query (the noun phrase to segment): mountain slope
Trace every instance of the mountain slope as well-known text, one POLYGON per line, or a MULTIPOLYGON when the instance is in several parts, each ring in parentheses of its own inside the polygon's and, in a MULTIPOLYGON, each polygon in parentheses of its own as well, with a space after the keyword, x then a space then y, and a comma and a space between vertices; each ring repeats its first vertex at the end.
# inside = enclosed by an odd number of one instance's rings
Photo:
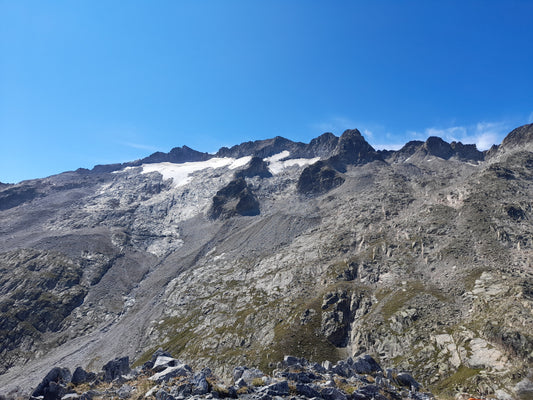
POLYGON ((346 132, 339 138, 327 133, 305 145, 280 138, 241 144, 208 156, 185 147, 173 151, 177 158, 158 153, 138 162, 66 173, 0 188, 0 269, 0 330, 2 335, 0 387, 34 387, 52 365, 98 368, 119 354, 141 362, 161 346, 192 365, 217 365, 219 374, 228 374, 234 365, 255 364, 266 370, 286 353, 319 361, 369 353, 383 365, 409 370, 426 386, 449 396, 461 390, 479 395, 518 396, 515 385, 527 385, 533 353, 532 316, 533 294, 531 200, 533 193, 533 153, 528 151, 533 124, 515 129, 488 160, 473 147, 430 138, 425 142, 411 142, 397 152, 376 152, 356 130, 346 132))

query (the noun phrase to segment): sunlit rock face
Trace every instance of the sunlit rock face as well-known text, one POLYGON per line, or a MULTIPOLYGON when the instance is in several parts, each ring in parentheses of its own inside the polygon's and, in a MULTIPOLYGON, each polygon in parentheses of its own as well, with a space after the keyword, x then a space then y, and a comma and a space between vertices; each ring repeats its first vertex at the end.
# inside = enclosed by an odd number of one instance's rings
POLYGON ((370 353, 382 366, 412 373, 421 384, 439 394, 454 395, 458 389, 483 396, 526 397, 533 351, 533 278, 532 225, 533 171, 532 124, 513 130, 501 145, 483 154, 472 146, 430 138, 424 142, 411 142, 398 151, 375 151, 356 130, 346 131, 340 138, 327 133, 306 144, 280 138, 244 143, 209 155, 184 147, 134 162, 97 167, 0 187, 0 387, 35 387, 53 366, 99 370, 108 360, 126 356, 139 366, 160 348, 196 368, 209 364, 219 376, 229 376, 237 365, 257 366, 267 373, 287 354, 317 362, 341 360, 370 353))

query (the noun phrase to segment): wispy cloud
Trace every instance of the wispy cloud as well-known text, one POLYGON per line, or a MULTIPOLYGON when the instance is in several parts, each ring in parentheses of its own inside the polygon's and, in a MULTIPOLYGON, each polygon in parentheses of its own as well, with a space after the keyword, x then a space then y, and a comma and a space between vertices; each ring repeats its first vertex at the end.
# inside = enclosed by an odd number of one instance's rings
POLYGON ((530 113, 532 114, 530 114, 528 119, 528 123, 533 123, 533 112, 530 113))
POLYGON ((120 144, 131 148, 149 151, 155 152, 160 150, 159 148, 155 146, 142 144, 138 143, 128 142, 120 142, 120 144))
POLYGON ((432 127, 424 130, 423 134, 419 132, 409 132, 410 137, 423 138, 431 136, 437 136, 447 141, 454 141, 461 142, 465 144, 475 144, 479 150, 485 150, 489 148, 494 144, 499 144, 510 130, 508 124, 501 122, 481 122, 476 124, 467 126, 456 126, 441 128, 432 127))
POLYGON ((404 143, 399 144, 399 143, 376 144, 374 144, 372 143, 372 147, 377 150, 397 150, 401 149, 404 145, 404 143))

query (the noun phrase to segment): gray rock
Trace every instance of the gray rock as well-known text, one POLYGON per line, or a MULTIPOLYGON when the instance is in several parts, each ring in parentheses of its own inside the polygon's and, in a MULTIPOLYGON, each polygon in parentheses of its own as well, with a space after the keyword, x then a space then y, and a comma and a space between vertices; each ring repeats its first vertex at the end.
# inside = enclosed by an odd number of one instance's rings
POLYGON ((289 386, 287 381, 283 381, 275 383, 274 383, 270 385, 263 387, 259 390, 260 392, 265 393, 271 396, 287 396, 289 393, 289 386))
POLYGON ((175 400, 175 397, 163 389, 158 390, 155 395, 156 400, 175 400))
POLYGON ((301 383, 297 383, 296 386, 296 392, 300 395, 308 398, 312 398, 319 397, 320 393, 310 385, 301 383))
POLYGON ((102 367, 104 374, 103 380, 106 382, 110 382, 122 376, 127 374, 131 371, 129 364, 129 357, 125 356, 127 357, 117 358, 109 362, 102 367))
POLYGON ((130 397, 135 390, 135 388, 127 384, 122 385, 117 392, 118 396, 122 399, 126 399, 130 397))
POLYGON ((321 390, 320 395, 324 400, 347 400, 347 398, 346 394, 337 388, 333 387, 326 387, 321 390))
POLYGON ((358 358, 353 362, 353 369, 356 373, 361 374, 370 374, 375 372, 382 371, 382 369, 376 361, 369 355, 365 355, 358 358))
POLYGON ((406 387, 412 390, 418 391, 419 390, 421 386, 409 373, 404 372, 402 373, 397 374, 396 379, 396 380, 400 386, 406 387))
POLYGON ((53 400, 60 399, 66 392, 66 385, 71 382, 72 376, 70 372, 67 368, 54 367, 53 369, 48 372, 48 373, 34 391, 32 395, 34 397, 40 396, 44 396, 45 400, 53 400))
POLYGON ((208 383, 206 379, 206 375, 202 372, 200 372, 200 373, 194 376, 192 380, 193 388, 192 394, 195 395, 203 395, 209 392, 209 387, 208 383))
POLYGON ((173 358, 165 355, 161 355, 156 358, 156 359, 151 369, 155 372, 160 372, 169 367, 174 367, 182 363, 178 360, 173 358))
POLYGON ((172 367, 168 367, 162 371, 157 373, 149 379, 158 382, 162 382, 167 381, 175 377, 182 376, 188 376, 192 373, 192 369, 187 365, 186 364, 182 364, 172 367))

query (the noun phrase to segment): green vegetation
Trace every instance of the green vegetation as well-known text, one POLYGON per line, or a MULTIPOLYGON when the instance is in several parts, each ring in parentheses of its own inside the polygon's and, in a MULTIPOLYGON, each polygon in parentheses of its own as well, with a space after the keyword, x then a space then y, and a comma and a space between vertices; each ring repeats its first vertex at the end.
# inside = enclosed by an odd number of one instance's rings
POLYGON ((477 375, 478 375, 481 370, 479 369, 474 369, 461 365, 454 374, 440 381, 436 384, 434 389, 436 394, 441 394, 447 396, 453 396, 459 389, 464 387, 468 385, 468 380, 477 375))

